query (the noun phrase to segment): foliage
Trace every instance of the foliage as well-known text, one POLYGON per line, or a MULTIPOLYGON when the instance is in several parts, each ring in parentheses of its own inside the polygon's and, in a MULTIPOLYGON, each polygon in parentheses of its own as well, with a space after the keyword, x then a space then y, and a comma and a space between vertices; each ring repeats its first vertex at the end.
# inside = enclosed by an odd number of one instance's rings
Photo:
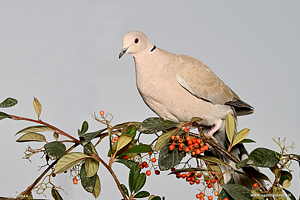
MULTIPOLYGON (((226 120, 226 133, 228 141, 228 149, 224 149, 213 141, 206 138, 198 124, 202 119, 194 118, 189 122, 177 123, 159 118, 149 118, 141 122, 128 122, 112 126, 113 115, 100 111, 100 118, 95 113, 92 117, 106 127, 98 131, 89 132, 89 123, 85 120, 78 131, 78 139, 45 122, 40 119, 42 106, 38 99, 34 98, 33 105, 37 115, 37 120, 11 115, 0 111, 0 119, 25 120, 39 125, 27 127, 17 132, 16 135, 22 134, 16 142, 44 142, 45 144, 38 149, 28 148, 25 152, 25 158, 29 160, 31 156, 40 153, 45 154, 46 162, 44 172, 24 191, 19 195, 28 199, 32 198, 32 190, 42 195, 46 189, 51 189, 51 193, 54 199, 62 199, 60 192, 65 190, 60 187, 54 185, 51 180, 55 178, 57 174, 69 172, 75 185, 79 179, 83 188, 97 198, 100 194, 102 189, 99 174, 99 166, 103 165, 109 172, 114 180, 124 200, 140 198, 146 198, 154 200, 165 199, 155 195, 143 189, 146 183, 147 176, 151 174, 151 169, 157 175, 162 171, 171 170, 170 175, 174 175, 178 178, 184 178, 192 185, 201 183, 200 193, 195 196, 200 199, 208 195, 210 190, 214 190, 219 199, 252 199, 252 197, 263 199, 271 194, 281 195, 282 199, 286 199, 285 194, 291 199, 296 199, 287 188, 291 185, 292 176, 290 166, 293 161, 300 162, 300 156, 296 154, 288 154, 287 150, 294 146, 285 147, 285 140, 274 140, 280 148, 280 153, 266 148, 257 148, 250 153, 248 158, 242 161, 234 157, 230 152, 234 146, 255 141, 246 138, 251 130, 243 129, 237 133, 234 119, 229 113, 226 120), (256 183, 249 189, 241 185, 236 184, 233 178, 225 184, 224 179, 224 174, 238 171, 237 167, 243 169, 246 175, 253 179, 256 183), (112 168, 115 163, 121 164, 128 168, 128 183, 121 184, 112 168), (235 168, 218 158, 208 156, 203 154, 212 147, 216 148, 236 164, 235 168), (105 163, 104 158, 99 157, 97 150, 103 142, 109 142, 108 157, 109 161, 105 163), (265 175, 257 171, 253 167, 270 168, 275 176, 273 182, 265 175), (139 138, 143 133, 154 140, 148 144, 143 143, 139 138), (53 132, 53 141, 48 141, 45 136, 48 131, 53 132), (73 151, 79 145, 83 146, 83 152, 73 151), (269 181, 271 186, 267 188, 263 181, 269 181), (196 134, 191 131, 192 127, 198 128, 196 134), (67 141, 60 139, 61 136, 68 137, 67 141), (226 167, 227 171, 222 170, 226 167)), ((0 103, 0 108, 6 108, 16 105, 18 101, 10 97, 0 103)))

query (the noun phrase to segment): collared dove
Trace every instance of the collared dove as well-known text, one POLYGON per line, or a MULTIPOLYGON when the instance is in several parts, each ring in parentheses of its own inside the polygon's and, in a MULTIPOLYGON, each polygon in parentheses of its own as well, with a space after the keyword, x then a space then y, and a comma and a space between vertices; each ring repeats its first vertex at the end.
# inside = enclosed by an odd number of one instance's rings
MULTIPOLYGON (((229 112, 234 116, 247 115, 254 112, 253 108, 242 100, 202 62, 190 56, 173 54, 158 48, 150 42, 144 33, 137 31, 132 31, 123 36, 123 48, 119 56, 120 59, 125 53, 129 53, 134 57, 136 73, 136 82, 138 90, 144 101, 156 114, 165 119, 177 122, 184 121, 189 121, 194 117, 198 117, 204 119, 200 123, 201 126, 210 128, 206 136, 215 140, 221 147, 226 148, 225 121, 229 112)), ((230 151, 235 156, 242 160, 242 156, 247 156, 247 152, 243 145, 238 145, 230 151)), ((234 166, 234 163, 215 149, 212 149, 208 154, 222 159, 234 166)), ((252 184, 246 184, 251 180, 236 174, 235 178, 240 180, 235 182, 247 182, 242 184, 251 187, 252 184)), ((225 183, 230 179, 230 175, 225 179, 225 183)), ((222 170, 226 170, 225 166, 221 166, 222 170)))

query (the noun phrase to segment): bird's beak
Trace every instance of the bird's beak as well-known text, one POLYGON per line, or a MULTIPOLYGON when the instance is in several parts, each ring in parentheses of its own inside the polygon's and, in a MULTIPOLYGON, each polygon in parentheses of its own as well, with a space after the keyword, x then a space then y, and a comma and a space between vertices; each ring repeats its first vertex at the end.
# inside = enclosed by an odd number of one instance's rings
POLYGON ((128 48, 129 47, 124 47, 126 48, 123 48, 119 55, 119 59, 127 52, 128 48))

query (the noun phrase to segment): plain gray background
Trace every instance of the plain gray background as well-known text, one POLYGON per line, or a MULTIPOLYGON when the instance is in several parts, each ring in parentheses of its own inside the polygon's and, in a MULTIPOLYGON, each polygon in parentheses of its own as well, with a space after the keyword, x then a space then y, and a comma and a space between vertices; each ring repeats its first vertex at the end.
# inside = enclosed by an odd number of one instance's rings
MULTIPOLYGON (((300 95, 299 85, 300 19, 300 1, 294 1, 187 1, 98 1, 94 0, 84 1, 75 0, 71 1, 8 1, 0 0, 0 30, 1 101, 8 97, 13 97, 19 100, 19 104, 12 108, 0 110, 7 113, 32 118, 37 118, 31 102, 35 96, 43 105, 41 119, 60 128, 73 136, 77 136, 77 130, 85 119, 89 122, 91 132, 105 127, 93 120, 90 113, 102 111, 113 113, 114 118, 112 124, 128 121, 141 121, 149 117, 156 116, 143 102, 136 89, 134 63, 131 55, 126 55, 119 61, 118 55, 122 47, 122 36, 130 30, 139 30, 144 32, 153 44, 160 48, 174 53, 190 55, 200 60, 210 67, 219 77, 245 101, 256 109, 253 115, 239 118, 239 129, 250 128, 249 138, 255 140, 257 144, 247 144, 246 148, 251 152, 254 148, 264 147, 279 151, 278 147, 271 138, 286 138, 286 146, 295 143, 295 149, 288 152, 300 154, 300 147, 298 126, 300 115, 299 99, 300 95)), ((1 171, 0 196, 15 197, 16 193, 25 190, 41 172, 37 168, 45 163, 40 154, 32 158, 32 163, 23 159, 25 149, 29 145, 35 148, 41 147, 43 143, 16 143, 14 134, 21 129, 35 124, 27 122, 7 120, 0 121, 1 139, 0 146, 1 171)), ((179 180, 162 172, 160 176, 151 175, 148 179, 144 189, 153 194, 164 196, 168 199, 193 199, 201 186, 191 186, 183 180, 179 180)), ((69 195, 61 194, 66 199, 93 199, 92 195, 84 191, 80 184, 73 185, 69 173, 57 176, 53 181, 57 186, 61 185, 69 195)), ((104 167, 100 166, 99 174, 103 190, 98 199, 122 199, 113 180, 104 167)), ((295 172, 290 189, 298 198, 299 194, 299 168, 296 163, 289 167, 295 172)), ((128 169, 116 163, 113 168, 122 183, 127 184, 128 169)), ((107 144, 106 140, 97 149, 100 155, 106 160, 107 144)), ((53 141, 52 133, 46 133, 47 139, 53 141)), ((269 176, 273 181, 273 176, 268 170, 264 170, 269 176)), ((52 198, 49 189, 46 193, 47 198, 52 198)), ((35 198, 45 198, 35 194, 35 198)), ((82 151, 79 147, 76 151, 82 151)))

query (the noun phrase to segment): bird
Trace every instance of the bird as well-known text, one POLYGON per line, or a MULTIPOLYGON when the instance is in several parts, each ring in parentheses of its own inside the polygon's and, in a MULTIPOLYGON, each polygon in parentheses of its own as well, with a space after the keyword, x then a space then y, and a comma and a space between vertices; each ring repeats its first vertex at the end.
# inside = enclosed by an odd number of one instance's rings
MULTIPOLYGON (((134 58, 137 88, 143 100, 150 109, 160 117, 164 119, 176 122, 189 121, 194 117, 202 118, 202 121, 198 123, 204 128, 206 137, 212 139, 222 147, 226 149, 227 146, 226 141, 225 124, 228 113, 232 114, 237 122, 237 116, 248 115, 254 113, 254 108, 239 98, 239 96, 232 90, 208 67, 202 62, 190 56, 174 54, 156 47, 149 40, 145 34, 139 31, 130 31, 124 35, 122 41, 123 47, 119 55, 119 59, 126 53, 131 54, 134 58)), ((248 153, 243 144, 239 144, 231 150, 232 154, 242 160, 248 157, 248 153)), ((208 151, 207 155, 217 157, 225 161, 235 168, 235 163, 229 159, 216 149, 212 148, 208 151)), ((252 187, 252 182, 249 178, 235 172, 234 177, 236 182, 250 188, 252 187)), ((231 177, 231 175, 224 176, 225 184, 231 177)), ((224 166, 220 166, 222 171, 226 171, 228 168, 224 166)))

